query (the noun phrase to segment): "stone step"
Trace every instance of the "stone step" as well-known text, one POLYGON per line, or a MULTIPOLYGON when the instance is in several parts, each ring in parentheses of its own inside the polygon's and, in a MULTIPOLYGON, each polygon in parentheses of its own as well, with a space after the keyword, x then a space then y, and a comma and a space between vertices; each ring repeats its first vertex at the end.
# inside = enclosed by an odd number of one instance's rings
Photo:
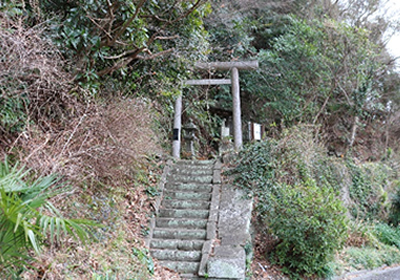
POLYGON ((189 262, 194 261, 200 261, 201 259, 201 250, 191 251, 171 250, 155 249, 151 249, 150 251, 152 256, 157 259, 163 261, 161 260, 176 261, 185 261, 189 262))
POLYGON ((163 228, 174 228, 195 229, 206 229, 206 227, 208 220, 206 219, 187 219, 167 218, 157 218, 156 221, 156 227, 163 228))
POLYGON ((221 278, 207 277, 203 277, 190 273, 186 273, 184 274, 180 274, 181 279, 188 280, 237 280, 237 278, 221 278))
POLYGON ((200 209, 199 210, 179 209, 160 209, 159 216, 159 217, 172 218, 187 218, 204 219, 208 219, 209 213, 209 211, 200 209))
POLYGON ((208 210, 210 206, 210 202, 206 201, 199 200, 191 201, 182 200, 168 199, 164 199, 162 203, 163 208, 178 209, 201 209, 208 210))
POLYGON ((173 261, 160 261, 160 265, 164 267, 166 267, 174 271, 177 271, 186 274, 197 274, 197 273, 199 269, 199 262, 191 262, 173 261))
POLYGON ((175 165, 192 166, 207 166, 211 167, 214 166, 215 162, 215 160, 205 160, 201 161, 193 160, 180 160, 176 162, 175 165))
POLYGON ((167 181, 172 183, 176 182, 177 183, 208 183, 208 184, 212 183, 213 176, 211 175, 198 175, 194 176, 188 175, 171 175, 171 174, 167 176, 167 181))
POLYGON ((213 170, 212 168, 206 169, 191 168, 187 168, 181 167, 183 168, 178 168, 172 169, 169 175, 179 175, 192 176, 196 176, 213 175, 213 170))
POLYGON ((182 250, 187 251, 202 250, 205 240, 187 240, 165 239, 153 239, 150 244, 150 248, 157 249, 182 250))
POLYGON ((152 232, 152 239, 150 243, 150 251, 152 256, 160 261, 160 265, 183 274, 189 278, 194 279, 205 279, 197 276, 202 256, 202 252, 207 236, 207 227, 211 197, 213 188, 212 182, 213 178, 215 160, 201 161, 179 160, 171 169, 167 177, 167 182, 164 189, 163 199, 155 223, 155 227, 152 232))
POLYGON ((205 192, 210 193, 212 190, 212 184, 206 183, 207 184, 201 183, 167 183, 165 187, 165 190, 168 191, 176 191, 174 192, 182 191, 201 192, 205 192))
POLYGON ((196 229, 182 229, 160 228, 155 228, 153 232, 153 238, 160 239, 172 239, 193 240, 205 240, 206 236, 206 230, 196 229))
POLYGON ((213 171, 214 167, 213 165, 175 165, 171 167, 170 172, 170 173, 177 172, 188 172, 197 171, 202 172, 200 171, 205 171, 205 173, 212 171, 213 171))
POLYGON ((210 201, 211 199, 211 193, 193 192, 181 191, 177 192, 164 190, 164 200, 172 199, 189 200, 199 200, 210 201))

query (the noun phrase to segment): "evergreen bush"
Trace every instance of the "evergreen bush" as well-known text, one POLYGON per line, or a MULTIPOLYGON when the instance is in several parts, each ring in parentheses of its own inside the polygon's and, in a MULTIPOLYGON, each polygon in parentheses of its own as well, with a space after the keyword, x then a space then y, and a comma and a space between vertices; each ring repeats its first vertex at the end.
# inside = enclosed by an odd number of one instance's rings
POLYGON ((320 276, 325 276, 328 272, 327 263, 333 259, 335 251, 339 249, 345 239, 346 234, 345 209, 330 188, 323 186, 317 186, 314 180, 310 180, 300 185, 290 185, 282 184, 276 190, 276 194, 271 195, 270 210, 269 215, 265 218, 266 224, 269 228, 279 239, 279 243, 276 247, 273 256, 277 263, 293 269, 306 275, 318 274, 320 276))
POLYGON ((285 132, 281 140, 270 140, 250 145, 242 151, 238 165, 230 172, 236 175, 235 183, 257 197, 258 203, 256 209, 258 216, 268 231, 279 239, 271 255, 273 261, 285 267, 285 271, 293 277, 301 274, 310 276, 315 274, 322 276, 329 274, 328 262, 333 259, 335 251, 341 248, 347 234, 346 215, 346 210, 339 198, 337 183, 331 180, 333 174, 328 174, 331 169, 327 169, 324 173, 317 171, 322 169, 322 165, 327 166, 330 162, 319 145, 315 143, 311 131, 295 128, 285 132))
POLYGON ((397 191, 396 192, 391 199, 391 207, 389 217, 389 223, 392 224, 396 226, 400 224, 400 187, 397 187, 397 191))
POLYGON ((377 223, 375 226, 374 232, 378 240, 383 243, 390 246, 395 246, 400 249, 400 228, 395 228, 383 223, 377 223))

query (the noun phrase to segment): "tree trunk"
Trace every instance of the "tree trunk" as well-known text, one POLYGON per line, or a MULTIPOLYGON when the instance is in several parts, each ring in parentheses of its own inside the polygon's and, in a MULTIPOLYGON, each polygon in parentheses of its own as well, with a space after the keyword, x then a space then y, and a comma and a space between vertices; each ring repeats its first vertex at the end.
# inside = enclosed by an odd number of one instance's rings
POLYGON ((351 149, 355 141, 357 128, 359 120, 359 116, 355 116, 354 119, 354 121, 352 129, 351 136, 349 144, 349 146, 351 149))

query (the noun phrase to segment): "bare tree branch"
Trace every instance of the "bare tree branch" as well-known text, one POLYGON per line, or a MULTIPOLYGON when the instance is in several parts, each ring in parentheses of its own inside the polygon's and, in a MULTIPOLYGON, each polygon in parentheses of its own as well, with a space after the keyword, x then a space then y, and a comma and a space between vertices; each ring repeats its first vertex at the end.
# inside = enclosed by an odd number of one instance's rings
POLYGON ((148 56, 142 56, 138 55, 137 58, 139 59, 146 60, 150 60, 160 56, 162 56, 172 52, 175 51, 175 48, 170 48, 172 49, 165 50, 155 54, 148 56))
MULTIPOLYGON (((111 60, 119 59, 128 55, 130 55, 136 52, 137 52, 138 48, 137 49, 128 51, 126 51, 118 55, 112 56, 102 56, 106 59, 111 60)), ((146 51, 146 49, 142 50, 145 51, 146 51)))
POLYGON ((158 36, 154 39, 159 40, 170 40, 177 39, 181 36, 177 35, 173 35, 175 36, 158 36))
POLYGON ((138 55, 146 49, 144 47, 138 49, 134 52, 128 57, 116 63, 112 66, 108 68, 104 69, 97 73, 98 76, 101 77, 112 73, 115 71, 124 67, 134 60, 137 59, 138 55))

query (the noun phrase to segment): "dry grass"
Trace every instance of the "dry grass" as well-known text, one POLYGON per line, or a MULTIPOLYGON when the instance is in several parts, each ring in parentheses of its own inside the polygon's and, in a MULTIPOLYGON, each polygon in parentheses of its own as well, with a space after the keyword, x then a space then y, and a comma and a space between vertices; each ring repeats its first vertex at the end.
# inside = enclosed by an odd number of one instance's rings
POLYGON ((139 99, 119 101, 109 101, 109 105, 87 105, 85 113, 71 120, 69 124, 60 131, 49 133, 31 127, 18 138, 18 146, 23 148, 19 156, 21 161, 36 170, 40 170, 42 174, 57 173, 65 176, 69 179, 77 182, 88 181, 98 181, 111 186, 120 185, 136 175, 137 171, 144 159, 150 155, 163 154, 158 142, 158 136, 151 130, 153 119, 149 106, 139 99))
POLYGON ((105 225, 94 233, 100 242, 90 243, 87 248, 70 240, 65 240, 63 246, 48 249, 35 265, 39 272, 25 274, 25 279, 92 279, 110 274, 111 279, 179 279, 177 275, 156 265, 155 274, 150 276, 146 262, 133 254, 133 247, 149 255, 145 250, 143 233, 147 228, 147 222, 152 210, 153 199, 146 194, 146 187, 156 187, 163 162, 159 156, 163 153, 159 145, 157 136, 152 129, 154 115, 149 105, 139 99, 130 100, 110 100, 107 105, 89 105, 86 109, 86 113, 74 119, 62 130, 49 134, 31 126, 17 140, 15 147, 20 147, 17 154, 20 161, 42 174, 57 173, 64 176, 72 185, 71 191, 56 198, 53 202, 67 216, 77 218, 88 218, 105 225))
POLYGON ((251 265, 251 279, 256 280, 266 279, 275 280, 287 280, 288 278, 281 271, 282 267, 277 265, 273 265, 267 258, 268 254, 272 251, 273 247, 276 246, 278 240, 269 234, 265 233, 259 231, 255 236, 253 243, 254 251, 254 256, 251 265))
POLYGON ((22 107, 17 108, 24 117, 24 128, 17 130, 13 123, 8 127, 0 125, 0 158, 2 159, 8 154, 40 175, 58 173, 71 185, 69 191, 53 199, 53 204, 67 217, 92 219, 104 226, 94 230, 94 235, 98 240, 88 242, 86 246, 66 237, 61 244, 46 247, 31 269, 22 275, 24 279, 180 279, 178 275, 160 267, 156 263, 153 276, 149 271, 149 254, 144 245, 144 233, 147 228, 147 222, 152 211, 153 198, 146 193, 147 188, 156 188, 163 163, 161 156, 163 153, 158 136, 153 130, 155 115, 152 105, 140 99, 130 99, 112 98, 108 101, 84 103, 73 97, 72 92, 80 94, 82 90, 78 88, 73 89, 72 78, 65 70, 65 63, 56 48, 49 42, 43 40, 41 27, 27 28, 22 21, 12 20, 0 12, 0 106, 4 100, 16 100, 22 107), (143 252, 140 257, 137 252, 143 252))
POLYGON ((14 152, 22 163, 42 174, 59 173, 73 185, 71 191, 57 197, 53 202, 66 216, 92 219, 105 226, 98 230, 95 235, 100 242, 91 243, 86 247, 71 240, 65 240, 62 246, 47 249, 35 265, 38 271, 24 274, 25 279, 92 279, 108 275, 114 279, 179 279, 177 275, 156 265, 154 275, 150 275, 146 263, 133 254, 133 247, 146 253, 144 243, 144 232, 147 228, 148 217, 151 213, 153 199, 146 194, 146 187, 156 187, 163 162, 159 157, 153 157, 164 153, 159 145, 157 136, 152 129, 154 115, 149 105, 138 99, 129 100, 110 100, 107 105, 89 105, 86 109, 86 113, 71 120, 62 130, 46 133, 32 126, 19 136, 14 146, 19 148, 14 152))

